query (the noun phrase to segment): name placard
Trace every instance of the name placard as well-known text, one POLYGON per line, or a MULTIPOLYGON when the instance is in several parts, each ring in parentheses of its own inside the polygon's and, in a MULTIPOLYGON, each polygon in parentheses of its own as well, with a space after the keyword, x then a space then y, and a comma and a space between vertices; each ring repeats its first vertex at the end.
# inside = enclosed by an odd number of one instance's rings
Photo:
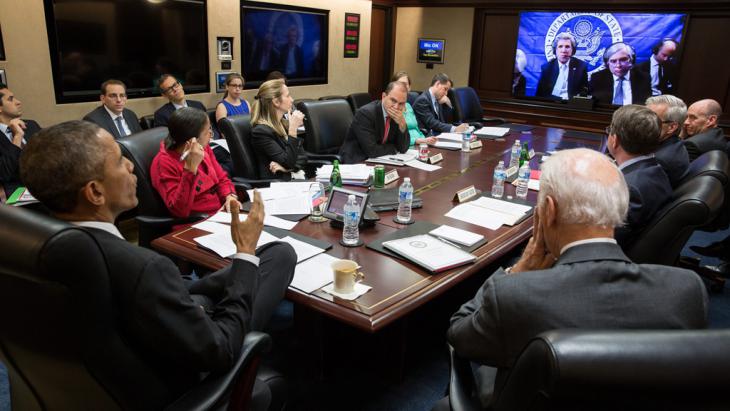
POLYGON ((482 142, 479 140, 475 140, 477 141, 472 141, 469 145, 471 149, 481 148, 482 146, 482 142))
POLYGON ((529 158, 531 159, 535 156, 535 152, 534 149, 530 149, 528 153, 529 158))
POLYGON ((474 197, 479 193, 477 189, 472 185, 467 187, 456 192, 452 201, 455 201, 461 203, 474 197))
POLYGON ((443 160, 443 155, 440 153, 429 157, 429 161, 432 165, 433 164, 437 163, 443 160))
POLYGON ((399 177, 398 172, 395 168, 385 174, 384 179, 384 184, 388 184, 392 182, 397 180, 399 177))
POLYGON ((505 172, 505 177, 508 178, 514 175, 518 172, 518 167, 516 166, 515 166, 508 168, 505 172))

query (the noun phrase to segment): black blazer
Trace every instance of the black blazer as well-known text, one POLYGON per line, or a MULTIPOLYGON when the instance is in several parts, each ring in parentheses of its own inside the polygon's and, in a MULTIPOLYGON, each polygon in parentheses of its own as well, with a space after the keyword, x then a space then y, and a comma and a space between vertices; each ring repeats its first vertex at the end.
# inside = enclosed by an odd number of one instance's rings
POLYGON ((407 129, 402 133, 397 124, 391 120, 389 131, 385 144, 382 144, 385 123, 381 100, 375 100, 358 109, 349 128, 345 139, 339 151, 343 164, 359 163, 369 158, 398 153, 406 152, 410 143, 410 139, 407 129))
MULTIPOLYGON (((122 138, 115 123, 112 118, 106 110, 103 105, 96 108, 96 109, 84 116, 83 120, 92 122, 100 126, 113 135, 115 139, 122 138)), ((128 126, 132 134, 142 131, 137 115, 131 110, 124 108, 122 115, 128 126)))
MULTIPOLYGON (((167 126, 170 117, 175 110, 176 110, 172 102, 168 102, 157 110, 154 114, 154 126, 157 127, 167 126)), ((185 99, 186 102, 189 107, 195 108, 207 113, 206 107, 200 102, 195 100, 185 99)))
MULTIPOLYGON (((609 69, 605 69, 595 73, 591 76, 590 85, 592 96, 601 104, 611 105, 613 101, 613 94, 614 86, 613 75, 609 69)), ((646 99, 652 95, 651 90, 651 84, 650 77, 635 67, 630 70, 630 79, 632 95, 632 104, 638 104, 643 105, 646 99)))
MULTIPOLYGON (((660 90, 661 94, 674 94, 676 90, 678 72, 676 64, 668 62, 661 65, 663 72, 657 88, 660 90)), ((650 59, 637 65, 636 64, 636 69, 642 72, 647 77, 650 79, 650 86, 651 84, 651 66, 650 59)))
MULTIPOLYGON (((586 63, 579 59, 571 57, 568 63, 568 94, 569 98, 580 93, 588 88, 587 69, 586 63)), ((541 68, 541 72, 537 87, 536 96, 550 98, 560 97, 558 96, 553 96, 552 92, 559 74, 559 63, 556 57, 550 61, 544 64, 541 68)))
POLYGON ((657 162, 661 165, 668 177, 673 188, 677 186, 678 182, 683 178, 686 173, 689 166, 689 155, 683 143, 676 134, 669 137, 661 143, 660 147, 656 150, 655 155, 657 162))
POLYGON ((622 169, 629 191, 629 208, 625 226, 615 228, 615 238, 624 250, 631 245, 635 238, 654 216, 658 210, 670 201, 672 196, 672 188, 669 178, 655 158, 649 158, 630 165, 622 169))
MULTIPOLYGON (((22 185, 19 175, 19 162, 22 149, 11 143, 5 135, 0 135, 0 184, 4 189, 7 197, 14 192, 16 188, 22 185)), ((31 137, 42 129, 35 120, 24 120, 26 127, 24 134, 24 138, 28 143, 31 137)))
POLYGON ((693 161, 703 153, 714 150, 726 150, 726 140, 720 127, 708 129, 691 137, 684 138, 683 142, 688 153, 690 161, 693 161))
POLYGON ((281 72, 289 77, 301 77, 303 74, 304 65, 303 67, 303 53, 301 47, 295 45, 294 48, 295 68, 295 72, 291 73, 286 72, 287 61, 289 53, 290 48, 288 44, 284 44, 284 45, 280 47, 278 51, 279 55, 279 59, 278 66, 281 72))
POLYGON ((452 126, 451 124, 445 122, 447 108, 440 104, 438 106, 439 110, 438 114, 433 106, 433 102, 429 90, 427 89, 415 100, 413 107, 418 123, 419 130, 427 130, 426 134, 430 133, 437 134, 450 131, 452 126))
POLYGON ((279 172, 275 174, 271 173, 269 166, 270 161, 275 161, 285 168, 296 171, 298 167, 297 161, 300 154, 304 154, 301 147, 302 142, 300 138, 288 137, 286 141, 278 135, 271 127, 262 124, 258 124, 252 128, 251 137, 251 144, 256 154, 260 178, 280 178, 286 180, 291 180, 291 172, 279 172))

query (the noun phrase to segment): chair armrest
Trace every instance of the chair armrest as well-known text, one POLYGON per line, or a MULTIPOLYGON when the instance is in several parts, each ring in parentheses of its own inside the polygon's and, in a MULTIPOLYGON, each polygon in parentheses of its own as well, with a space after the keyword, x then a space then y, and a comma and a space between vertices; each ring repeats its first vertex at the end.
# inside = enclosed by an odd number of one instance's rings
POLYGON ((478 411, 483 410, 478 399, 474 394, 475 384, 474 378, 469 361, 458 357, 453 348, 450 344, 448 345, 450 360, 449 400, 452 411, 478 411))
POLYGON ((208 218, 208 214, 198 213, 192 213, 187 217, 179 218, 168 216, 152 216, 140 215, 135 218, 139 224, 154 227, 164 227, 195 222, 208 218))
POLYGON ((268 352, 271 346, 271 339, 269 335, 261 332, 249 332, 245 337, 240 355, 230 369, 224 373, 216 374, 211 373, 204 379, 181 397, 165 408, 165 410, 199 410, 224 409, 242 410, 249 409, 252 390, 261 354, 268 352))
POLYGON ((268 187, 270 183, 275 182, 279 182, 284 181, 279 179, 252 179, 241 177, 232 177, 232 181, 235 187, 242 186, 240 187, 248 186, 248 189, 264 187, 268 187))

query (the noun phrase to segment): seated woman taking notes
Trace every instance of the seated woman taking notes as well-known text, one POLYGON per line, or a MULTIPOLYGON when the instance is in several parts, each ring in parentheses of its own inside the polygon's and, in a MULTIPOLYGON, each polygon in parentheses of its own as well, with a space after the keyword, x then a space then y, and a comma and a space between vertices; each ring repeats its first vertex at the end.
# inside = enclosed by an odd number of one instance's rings
POLYGON ((161 144, 159 153, 155 157, 152 163, 150 173, 153 187, 157 190, 171 214, 176 217, 186 217, 193 213, 201 213, 212 214, 224 207, 229 212, 232 199, 237 199, 234 186, 216 159, 209 145, 212 131, 209 119, 205 112, 191 108, 182 108, 175 111, 170 118, 168 123, 169 135, 161 144))
MULTIPOLYGON (((437 141, 436 137, 426 137, 418 127, 418 122, 414 111, 410 103, 406 103, 406 109, 404 114, 410 138, 410 146, 412 146, 424 143, 431 145, 435 144, 437 141)), ((392 76, 391 81, 398 81, 405 84, 409 93, 411 89, 411 81, 409 75, 404 71, 398 71, 392 76)))
POLYGON ((297 128, 303 124, 304 115, 299 110, 291 111, 293 100, 283 79, 265 81, 260 87, 253 103, 252 116, 252 137, 251 142, 257 156, 259 173, 261 178, 279 178, 285 180, 291 180, 291 171, 298 171, 297 159, 302 152, 301 141, 297 136, 297 128), (284 115, 288 113, 288 120, 284 119, 284 115))

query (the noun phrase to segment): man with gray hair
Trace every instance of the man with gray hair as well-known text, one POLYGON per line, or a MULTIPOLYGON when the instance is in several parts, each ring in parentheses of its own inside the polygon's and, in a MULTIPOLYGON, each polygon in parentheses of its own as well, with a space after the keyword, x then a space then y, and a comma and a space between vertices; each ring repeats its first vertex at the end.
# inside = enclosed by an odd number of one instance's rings
POLYGON ((542 64, 540 76, 537 87, 536 96, 561 100, 567 100, 571 98, 575 95, 588 90, 587 64, 581 60, 573 57, 576 52, 577 43, 574 36, 568 32, 564 32, 557 35, 552 46, 556 57, 543 65, 542 64))
POLYGON ((653 328, 670 329, 703 328, 707 326, 707 297, 704 285, 694 272, 680 268, 633 264, 613 239, 613 228, 622 222, 627 211, 629 194, 623 175, 606 156, 587 148, 559 151, 543 164, 537 205, 534 215, 533 235, 518 262, 510 268, 497 270, 481 287, 474 298, 463 305, 451 318, 448 340, 459 356, 479 364, 475 370, 479 399, 485 407, 496 397, 510 367, 529 340, 542 332, 560 328, 586 328, 603 329, 626 328, 653 328))
POLYGON ((659 140, 660 146, 654 153, 657 161, 662 167, 669 178, 671 186, 674 188, 686 173, 689 166, 689 156, 687 151, 679 136, 680 131, 687 115, 687 106, 682 100, 672 95, 666 94, 648 98, 644 104, 658 116, 661 122, 661 128, 659 140))
POLYGON ((608 47, 603 55, 605 69, 592 74, 590 81, 590 86, 593 97, 601 104, 610 104, 619 106, 644 102, 651 95, 651 80, 648 75, 634 67, 636 55, 632 46, 623 42, 617 42, 608 47))
POLYGON ((712 99, 704 99, 691 104, 687 111, 687 116, 683 126, 683 131, 682 136, 686 148, 689 154, 690 161, 692 161, 704 153, 713 150, 726 150, 726 141, 722 129, 718 127, 718 122, 722 112, 722 107, 718 102, 712 99))

